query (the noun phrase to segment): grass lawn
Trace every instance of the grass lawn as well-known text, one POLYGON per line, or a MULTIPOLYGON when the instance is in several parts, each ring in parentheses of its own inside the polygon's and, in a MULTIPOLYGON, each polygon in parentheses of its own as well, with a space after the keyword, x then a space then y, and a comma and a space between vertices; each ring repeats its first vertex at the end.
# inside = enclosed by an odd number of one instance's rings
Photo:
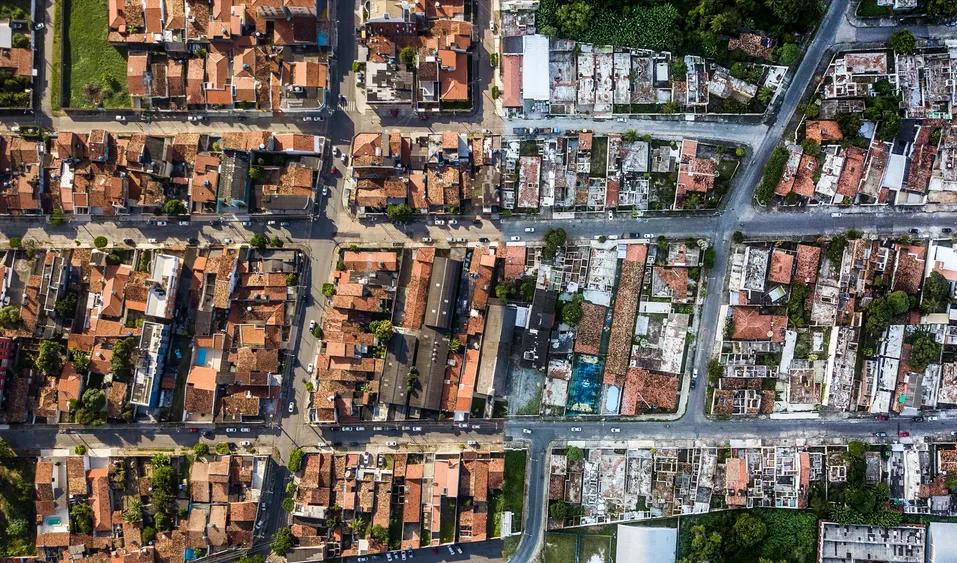
POLYGON ((591 164, 590 177, 605 177, 607 173, 607 159, 608 137, 593 137, 591 156, 591 164))
POLYGON ((444 544, 455 542, 456 522, 456 503, 454 498, 445 497, 442 501, 441 506, 440 537, 440 543, 444 544))
POLYGON ((514 555, 521 540, 522 535, 515 535, 504 539, 503 544, 503 550, 502 552, 504 561, 509 561, 514 555))
POLYGON ((521 415, 529 415, 534 416, 540 413, 544 381, 536 382, 537 388, 535 392, 524 406, 519 409, 518 414, 521 415))
POLYGON ((578 536, 575 534, 565 534, 547 533, 545 536, 544 555, 545 563, 573 563, 577 561, 576 557, 578 548, 577 541, 578 536))
POLYGON ((856 13, 858 17, 888 17, 893 15, 893 11, 890 7, 878 6, 875 0, 862 0, 859 5, 856 13))
POLYGON ((505 503, 504 510, 513 512, 513 519, 522 522, 525 488, 527 454, 525 450, 507 451, 505 455, 505 465, 503 490, 505 503))
POLYGON ((60 89, 61 82, 60 69, 61 57, 60 59, 61 32, 62 24, 60 15, 62 8, 62 4, 61 0, 54 0, 53 45, 52 55, 51 90, 51 105, 53 112, 59 112, 61 108, 60 89))
POLYGON ((131 101, 128 94, 126 72, 126 49, 116 49, 107 40, 107 2, 103 0, 66 0, 64 14, 68 16, 63 23, 66 30, 67 50, 66 73, 60 78, 69 84, 70 100, 60 100, 61 105, 68 107, 95 107, 94 103, 83 96, 84 85, 93 85, 104 91, 108 89, 114 93, 110 96, 103 98, 102 103, 105 108, 131 108, 131 101))
MULTIPOLYGON (((8 532, 0 535, 0 557, 32 556, 36 553, 35 538, 36 531, 35 520, 36 507, 35 509, 33 485, 35 462, 24 458, 12 457, 12 453, 8 450, 5 442, 0 442, 6 452, 10 453, 11 457, 0 457, 0 529, 11 530, 10 523, 15 520, 24 520, 27 525, 21 528, 24 533, 18 535, 8 532)), ((0 451, 0 456, 6 455, 0 451)))
POLYGON ((735 172, 738 165, 738 161, 734 160, 721 160, 717 168, 718 175, 722 178, 726 178, 728 179, 732 178, 735 172))
POLYGON ((580 546, 580 557, 579 561, 582 563, 614 563, 614 553, 612 549, 612 538, 603 536, 583 536, 579 536, 580 546))
POLYGON ((502 532, 501 519, 504 506, 504 500, 502 491, 498 490, 491 493, 488 503, 488 508, 491 518, 487 518, 487 528, 486 533, 488 538, 495 538, 502 537, 502 532))

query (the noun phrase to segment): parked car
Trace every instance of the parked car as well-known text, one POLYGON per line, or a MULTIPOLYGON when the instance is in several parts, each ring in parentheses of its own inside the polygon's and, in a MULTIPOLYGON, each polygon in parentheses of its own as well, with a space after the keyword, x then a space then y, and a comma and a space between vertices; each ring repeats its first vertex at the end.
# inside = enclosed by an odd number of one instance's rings
POLYGON ((451 555, 455 555, 455 552, 452 546, 453 545, 449 545, 448 548, 448 550, 451 555))
POLYGON ((294 403, 295 402, 291 401, 288 406, 288 411, 291 415, 294 411, 294 403))
POLYGON ((476 447, 478 446, 478 442, 474 440, 470 440, 467 442, 469 447, 476 447))
POLYGON ((241 441, 240 444, 242 447, 246 447, 247 448, 253 445, 252 444, 250 441, 241 441))
POLYGON ((158 226, 167 226, 167 222, 165 221, 159 221, 155 224, 158 226))
POLYGON ((232 244, 234 243, 233 239, 229 238, 222 239, 224 244, 232 244))
POLYGON ((434 225, 439 226, 441 226, 445 224, 445 221, 441 219, 435 219, 434 221, 434 225))
POLYGON ((696 380, 694 379, 692 379, 690 385, 690 387, 692 390, 695 389, 696 385, 696 380))
POLYGON ((528 128, 522 127, 517 127, 513 129, 513 134, 516 135, 527 135, 530 133, 529 132, 528 128))
POLYGON ((521 431, 525 434, 532 434, 532 431, 528 429, 524 429, 521 431))
POLYGON ((531 227, 528 227, 524 229, 524 232, 529 233, 533 233, 535 232, 535 228, 531 227))
POLYGON ((582 430, 582 428, 580 427, 572 427, 571 430, 573 432, 581 432, 582 430))
POLYGON ((608 219, 610 220, 614 219, 614 212, 612 211, 608 211, 608 219))
POLYGON ((310 363, 309 362, 306 369, 307 373, 313 373, 314 369, 314 364, 310 363))
POLYGON ((341 431, 347 432, 351 432, 354 430, 353 427, 349 426, 345 427, 343 427, 342 426, 341 431))
POLYGON ((244 433, 248 433, 251 431, 249 427, 243 427, 239 430, 244 433))
POLYGON ((355 431, 359 432, 363 432, 366 430, 364 426, 356 426, 355 429, 355 431))
POLYGON ((114 119, 118 122, 122 122, 126 120, 125 116, 120 115, 116 115, 114 119))
POLYGON ((477 430, 481 429, 481 426, 478 424, 475 424, 471 425, 471 427, 473 430, 477 430))
POLYGON ((462 547, 457 546, 454 546, 456 551, 458 554, 462 554, 463 552, 461 548, 462 547))
POLYGON ((389 447, 398 447, 398 442, 394 441, 390 441, 385 444, 389 447))
POLYGON ((693 378, 697 378, 699 374, 699 370, 698 368, 694 368, 693 373, 693 378))
POLYGON ((479 239, 480 244, 481 243, 489 243, 490 241, 490 239, 483 237, 479 239))
POLYGON ((924 422, 924 418, 921 416, 914 416, 916 417, 912 417, 912 421, 916 423, 919 423, 924 422))
POLYGON ((136 246, 136 241, 135 241, 132 239, 128 238, 123 240, 126 245, 132 246, 136 246))
POLYGON ((617 122, 622 123, 626 122, 626 119, 623 117, 618 117, 616 120, 617 122))
POLYGON ((883 438, 887 436, 886 432, 875 432, 873 436, 883 438))
POLYGON ((520 237, 518 236, 513 236, 509 238, 511 239, 509 240, 514 241, 520 241, 520 237))
POLYGON ((432 243, 433 241, 433 239, 432 238, 427 236, 428 237, 423 237, 422 242, 425 243, 432 243))
POLYGON ((832 218, 840 218, 842 215, 842 213, 838 212, 834 212, 830 214, 832 218))
POLYGON ((407 558, 407 554, 405 551, 401 551, 400 554, 400 556, 401 560, 405 561, 407 558))
POLYGON ((454 219, 450 219, 448 222, 448 223, 450 226, 459 224, 458 223, 458 220, 454 219))
POLYGON ((876 415, 875 418, 876 420, 881 421, 886 421, 888 420, 888 416, 884 415, 876 415))
POLYGON ((197 245, 199 244, 199 240, 196 238, 190 238, 189 237, 188 242, 190 245, 197 245))
POLYGON ((912 228, 911 230, 910 228, 910 233, 913 234, 919 234, 920 230, 916 228, 912 228))
POLYGON ((944 227, 942 230, 943 233, 948 234, 952 232, 953 230, 952 228, 948 227, 944 227))
POLYGON ((149 238, 148 241, 148 243, 152 244, 156 244, 158 242, 156 238, 149 238))
POLYGON ((227 433, 233 433, 237 432, 236 428, 232 427, 225 428, 227 433))
POLYGON ((615 428, 611 428, 611 432, 614 433, 620 433, 621 431, 621 429, 616 427, 615 428))
POLYGON ((422 432, 423 428, 419 426, 415 426, 411 428, 413 432, 422 432))
POLYGON ((950 21, 945 24, 946 27, 957 27, 957 21, 950 21))
POLYGON ((608 235, 607 239, 608 238, 610 240, 618 240, 619 238, 619 236, 614 234, 612 235, 608 235))
POLYGON ((314 330, 317 325, 317 321, 315 320, 310 320, 309 326, 309 330, 312 331, 314 330))

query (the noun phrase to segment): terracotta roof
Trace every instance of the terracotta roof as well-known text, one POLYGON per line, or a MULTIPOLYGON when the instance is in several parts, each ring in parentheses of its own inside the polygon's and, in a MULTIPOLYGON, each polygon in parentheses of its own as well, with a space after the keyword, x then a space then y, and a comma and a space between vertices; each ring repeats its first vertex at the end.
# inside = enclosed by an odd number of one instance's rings
POLYGON ((845 157, 843 170, 840 175, 836 191, 840 195, 850 200, 854 200, 864 173, 864 159, 866 151, 856 146, 851 146, 846 149, 844 156, 845 157))
POLYGON ((69 457, 67 460, 68 491, 70 495, 88 495, 88 485, 86 475, 85 463, 83 457, 69 457))
POLYGON ((814 140, 820 143, 830 141, 839 141, 843 139, 843 135, 837 122, 832 120, 810 120, 806 122, 806 137, 814 140))
POLYGON ((805 245, 798 245, 797 252, 797 265, 794 279, 799 283, 811 284, 816 282, 817 272, 821 251, 820 247, 805 245))
POLYGON ((782 315, 762 315, 760 307, 736 306, 732 308, 734 328, 732 338, 739 340, 771 340, 775 342, 784 342, 784 332, 787 328, 787 317, 782 315))
POLYGON ((624 416, 631 416, 642 413, 652 408, 673 409, 677 406, 678 390, 678 379, 674 376, 652 373, 644 369, 630 368, 625 377, 620 413, 624 416))
POLYGON ((503 107, 516 107, 522 105, 522 98, 521 94, 522 82, 522 75, 523 55, 501 55, 502 71, 502 78, 504 86, 502 98, 503 107))
POLYGON ((597 355, 599 351, 607 309, 603 306, 585 302, 582 304, 583 314, 578 326, 578 332, 574 348, 575 352, 587 354, 597 355))
POLYGON ((794 263, 794 255, 788 253, 778 249, 772 253, 768 275, 768 280, 772 282, 784 284, 790 284, 792 278, 792 274, 794 263))
POLYGON ((899 245, 897 249, 897 262, 894 274, 894 289, 903 291, 915 295, 919 293, 924 271, 926 249, 918 245, 899 245))
POLYGON ((32 50, 28 48, 12 48, 0 51, 0 68, 4 68, 12 70, 15 75, 26 76, 32 76, 33 61, 32 50))
POLYGON ((145 54, 132 55, 132 54, 128 56, 128 67, 127 71, 128 85, 128 91, 131 96, 143 96, 147 94, 145 82, 145 78, 149 62, 149 56, 145 54))

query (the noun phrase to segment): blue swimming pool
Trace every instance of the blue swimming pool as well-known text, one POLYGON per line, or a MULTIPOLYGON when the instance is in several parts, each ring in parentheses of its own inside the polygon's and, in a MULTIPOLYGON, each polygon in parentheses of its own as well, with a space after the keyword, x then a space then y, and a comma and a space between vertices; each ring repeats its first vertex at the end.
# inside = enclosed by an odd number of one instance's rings
POLYGON ((196 360, 196 365, 201 366, 206 366, 206 356, 207 352, 205 348, 201 348, 197 351, 196 360))
POLYGON ((598 414, 602 392, 602 376, 604 369, 603 363, 598 357, 583 355, 579 355, 573 368, 568 390, 568 400, 566 410, 566 415, 572 416, 584 414, 598 414))

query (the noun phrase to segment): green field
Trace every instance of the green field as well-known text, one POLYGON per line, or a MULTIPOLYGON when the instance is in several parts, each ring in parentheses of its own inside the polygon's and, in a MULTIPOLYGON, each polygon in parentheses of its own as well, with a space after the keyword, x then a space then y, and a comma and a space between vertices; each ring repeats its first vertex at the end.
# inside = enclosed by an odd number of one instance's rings
POLYGON ((521 522, 523 517, 527 452, 523 450, 507 451, 505 458, 505 468, 503 489, 504 497, 504 510, 513 512, 513 521, 521 522))
POLYGON ((576 534, 554 533, 548 533, 545 535, 544 556, 545 563, 573 563, 577 561, 576 557, 578 546, 578 537, 576 534))
POLYGON ((579 537, 580 544, 579 547, 579 557, 578 561, 582 563, 614 563, 614 555, 611 538, 603 536, 589 536, 583 535, 579 537))
POLYGON ((62 80, 69 85, 69 100, 60 100, 62 107, 91 108, 101 105, 107 108, 131 108, 126 76, 126 49, 118 49, 107 42, 107 4, 105 0, 63 0, 66 19, 60 27, 65 30, 66 58, 62 80))

